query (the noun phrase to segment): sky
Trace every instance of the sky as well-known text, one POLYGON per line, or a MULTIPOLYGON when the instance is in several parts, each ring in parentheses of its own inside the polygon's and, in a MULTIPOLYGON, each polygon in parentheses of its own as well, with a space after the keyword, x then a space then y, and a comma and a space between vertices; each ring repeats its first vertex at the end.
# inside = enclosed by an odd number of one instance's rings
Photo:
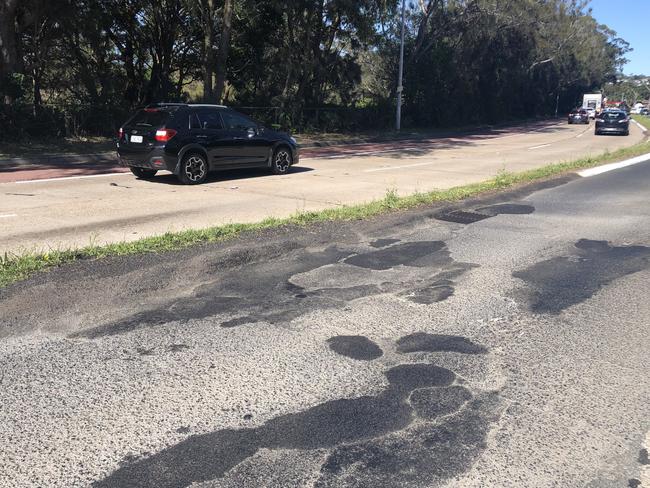
POLYGON ((626 40, 634 50, 625 56, 630 60, 623 70, 625 74, 639 74, 650 75, 650 0, 592 0, 591 5, 595 19, 599 22, 607 25, 612 29, 617 32, 618 36, 626 40))

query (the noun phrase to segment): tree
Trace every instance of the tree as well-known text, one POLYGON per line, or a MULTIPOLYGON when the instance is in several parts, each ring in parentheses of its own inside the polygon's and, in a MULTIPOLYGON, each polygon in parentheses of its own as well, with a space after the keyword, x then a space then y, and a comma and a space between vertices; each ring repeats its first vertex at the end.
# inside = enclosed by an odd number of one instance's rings
POLYGON ((18 51, 16 25, 17 16, 18 0, 0 0, 0 87, 4 93, 4 104, 11 104, 14 98, 13 93, 13 75, 19 72, 20 64, 20 60, 18 51))
MULTIPOLYGON (((400 25, 397 0, 77 0, 0 0, 0 94, 4 102, 0 111, 0 124, 30 127, 26 113, 36 120, 38 112, 51 114, 54 130, 59 130, 63 120, 67 132, 111 131, 135 107, 156 101, 190 100, 279 107, 259 116, 293 127, 351 128, 358 124, 379 126, 390 121, 396 86, 400 25), (106 119, 98 123, 96 113, 106 114, 106 119)), ((420 0, 410 3, 406 20, 405 125, 469 124, 548 114, 574 104, 584 92, 603 88, 623 92, 617 83, 629 46, 612 31, 594 19, 585 0, 420 0)), ((643 97, 641 89, 627 85, 626 97, 643 97)), ((21 130, 0 130, 4 136, 21 130)))

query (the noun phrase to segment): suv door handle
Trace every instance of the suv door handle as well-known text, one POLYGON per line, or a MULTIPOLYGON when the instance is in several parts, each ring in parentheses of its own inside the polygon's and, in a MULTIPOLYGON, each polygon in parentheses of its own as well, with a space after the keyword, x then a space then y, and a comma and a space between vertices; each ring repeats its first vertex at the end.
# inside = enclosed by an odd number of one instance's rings
POLYGON ((203 139, 207 139, 209 137, 206 135, 198 135, 195 137, 203 139))

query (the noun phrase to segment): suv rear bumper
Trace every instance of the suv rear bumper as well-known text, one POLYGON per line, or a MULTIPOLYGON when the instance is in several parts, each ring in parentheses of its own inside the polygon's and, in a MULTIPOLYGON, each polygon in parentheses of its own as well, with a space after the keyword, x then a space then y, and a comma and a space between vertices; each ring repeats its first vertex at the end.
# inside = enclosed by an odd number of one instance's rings
POLYGON ((159 148, 155 147, 149 151, 132 151, 118 147, 117 151, 119 164, 124 167, 135 167, 159 170, 167 170, 175 173, 177 165, 177 158, 169 156, 165 153, 164 148, 159 148))
POLYGON ((629 131, 629 125, 622 125, 616 126, 597 125, 595 129, 596 132, 605 133, 624 134, 629 131))

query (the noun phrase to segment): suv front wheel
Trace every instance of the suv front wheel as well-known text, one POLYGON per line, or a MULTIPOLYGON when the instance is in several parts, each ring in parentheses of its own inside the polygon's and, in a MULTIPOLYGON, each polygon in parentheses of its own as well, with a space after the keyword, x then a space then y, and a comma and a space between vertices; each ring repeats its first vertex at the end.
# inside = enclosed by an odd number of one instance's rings
POLYGON ((205 156, 199 153, 191 153, 184 156, 180 165, 178 179, 184 184, 193 185, 202 183, 206 180, 208 173, 208 165, 205 156))

